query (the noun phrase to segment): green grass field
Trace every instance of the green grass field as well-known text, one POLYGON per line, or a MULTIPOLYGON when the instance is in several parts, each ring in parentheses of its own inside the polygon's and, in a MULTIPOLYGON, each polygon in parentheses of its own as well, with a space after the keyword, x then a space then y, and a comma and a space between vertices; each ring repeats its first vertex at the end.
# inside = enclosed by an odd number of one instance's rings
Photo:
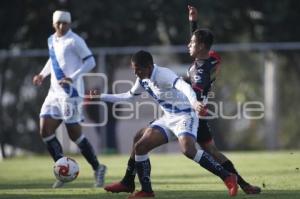
MULTIPOLYGON (((92 188, 93 181, 91 168, 80 155, 74 157, 80 164, 80 173, 78 178, 61 189, 52 189, 51 186, 54 180, 52 169, 53 163, 49 156, 35 157, 37 156, 30 157, 14 158, 0 162, 0 199, 20 198, 25 199, 63 199, 67 198, 104 199, 108 199, 127 198, 128 194, 123 193, 119 194, 106 193, 102 188, 92 188)), ((263 190, 262 194, 255 196, 251 196, 245 195, 240 189, 237 198, 243 198, 290 199, 300 199, 300 151, 285 151, 281 152, 245 152, 225 153, 233 161, 240 172, 249 182, 261 186, 263 190)), ((186 198, 197 199, 206 198, 215 199, 229 198, 223 182, 180 154, 167 155, 161 155, 151 154, 152 172, 152 178, 153 188, 156 194, 156 198, 177 199, 186 198)), ((108 169, 106 183, 117 181, 121 178, 125 169, 128 156, 100 156, 101 162, 107 165, 108 169)))

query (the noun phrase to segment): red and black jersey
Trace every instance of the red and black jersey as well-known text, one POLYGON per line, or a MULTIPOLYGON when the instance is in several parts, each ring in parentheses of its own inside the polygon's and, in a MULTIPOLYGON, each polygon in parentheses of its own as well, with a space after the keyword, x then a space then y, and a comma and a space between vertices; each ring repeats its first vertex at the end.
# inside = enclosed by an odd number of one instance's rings
POLYGON ((220 62, 220 57, 213 51, 212 51, 208 54, 210 55, 208 59, 200 60, 195 61, 192 66, 188 69, 187 74, 188 78, 187 80, 191 85, 197 95, 197 100, 202 101, 204 97, 207 97, 207 95, 210 90, 213 83, 216 79, 216 77, 218 70, 220 62))

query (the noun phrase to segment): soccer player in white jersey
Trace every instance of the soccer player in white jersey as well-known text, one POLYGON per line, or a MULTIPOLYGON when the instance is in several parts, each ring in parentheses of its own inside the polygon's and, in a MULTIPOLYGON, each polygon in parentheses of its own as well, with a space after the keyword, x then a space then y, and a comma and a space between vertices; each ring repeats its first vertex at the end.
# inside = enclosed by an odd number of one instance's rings
POLYGON ((184 81, 177 76, 174 72, 167 68, 157 66, 153 63, 153 59, 151 54, 145 51, 140 51, 132 56, 131 63, 132 69, 137 77, 136 82, 129 92, 118 94, 101 94, 99 98, 103 101, 111 102, 128 101, 145 91, 151 95, 164 111, 164 115, 150 124, 146 129, 143 135, 134 146, 135 160, 135 168, 138 175, 142 190, 131 194, 128 198, 133 198, 154 197, 154 193, 152 189, 150 177, 151 167, 150 161, 148 157, 148 152, 157 147, 168 142, 175 136, 177 137, 183 154, 190 159, 194 160, 195 162, 221 178, 225 183, 231 196, 235 196, 238 188, 237 183, 237 177, 227 171, 208 154, 202 150, 197 150, 195 144, 197 136, 198 120, 197 116, 201 111, 203 107, 202 103, 197 100, 196 95, 192 88, 184 81))
MULTIPOLYGON (((95 61, 91 52, 82 38, 72 31, 70 27, 71 23, 71 16, 69 12, 65 11, 55 11, 53 14, 53 27, 56 31, 48 38, 49 58, 41 72, 33 77, 33 85, 41 85, 46 77, 49 75, 51 76, 51 85, 47 96, 42 106, 40 114, 40 134, 50 154, 55 161, 63 157, 63 153, 61 145, 56 137, 55 132, 59 125, 64 122, 70 139, 78 145, 82 154, 93 168, 96 182, 94 186, 99 187, 103 186, 106 169, 105 165, 100 164, 90 143, 82 133, 80 123, 83 119, 81 107, 83 88, 83 82, 80 76, 95 67, 95 61)), ((60 181, 57 181, 53 184, 53 188, 57 188, 62 187, 64 183, 60 181)))

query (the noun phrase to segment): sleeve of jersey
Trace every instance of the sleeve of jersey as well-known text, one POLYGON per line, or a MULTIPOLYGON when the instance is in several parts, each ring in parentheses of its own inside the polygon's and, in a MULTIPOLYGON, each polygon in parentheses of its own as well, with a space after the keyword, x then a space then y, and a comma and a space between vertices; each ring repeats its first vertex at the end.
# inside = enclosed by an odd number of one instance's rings
POLYGON ((183 80, 179 78, 178 78, 174 84, 174 87, 178 90, 182 92, 188 99, 191 105, 193 105, 197 100, 196 94, 195 93, 189 84, 188 84, 183 80))
POLYGON ((117 102, 132 101, 134 97, 135 96, 131 94, 129 90, 127 93, 113 94, 101 94, 100 96, 100 100, 107 102, 109 102, 113 103, 117 102))
POLYGON ((86 43, 81 37, 77 36, 78 37, 74 37, 73 44, 75 48, 75 50, 82 60, 83 60, 87 57, 91 55, 92 55, 92 53, 88 47, 86 43))
POLYGON ((85 59, 84 59, 82 64, 79 69, 74 72, 74 73, 70 75, 70 77, 72 80, 77 79, 80 75, 88 72, 92 70, 96 65, 94 57, 91 55, 89 56, 85 59))
POLYGON ((40 75, 44 76, 42 77, 47 77, 51 72, 51 63, 49 62, 51 62, 49 58, 45 65, 41 72, 40 71, 40 75))
POLYGON ((75 50, 80 58, 82 59, 82 63, 78 70, 77 70, 72 74, 70 76, 71 79, 77 79, 80 75, 88 72, 92 70, 96 65, 95 59, 94 58, 91 52, 87 46, 83 39, 79 38, 75 38, 74 41, 74 46, 75 50))
POLYGON ((138 78, 132 88, 128 92, 124 93, 116 94, 101 94, 100 97, 101 100, 107 102, 115 103, 116 102, 129 101, 133 101, 134 97, 138 96, 139 95, 143 92, 143 88, 140 84, 138 78))

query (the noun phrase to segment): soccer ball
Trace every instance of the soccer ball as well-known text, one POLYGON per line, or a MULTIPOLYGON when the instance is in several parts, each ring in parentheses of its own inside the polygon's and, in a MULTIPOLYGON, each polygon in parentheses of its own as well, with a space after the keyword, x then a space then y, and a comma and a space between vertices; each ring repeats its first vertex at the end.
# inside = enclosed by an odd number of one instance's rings
POLYGON ((68 157, 63 157, 56 161, 53 170, 54 174, 57 180, 64 182, 70 182, 76 179, 79 173, 79 166, 77 162, 73 159, 68 157))

